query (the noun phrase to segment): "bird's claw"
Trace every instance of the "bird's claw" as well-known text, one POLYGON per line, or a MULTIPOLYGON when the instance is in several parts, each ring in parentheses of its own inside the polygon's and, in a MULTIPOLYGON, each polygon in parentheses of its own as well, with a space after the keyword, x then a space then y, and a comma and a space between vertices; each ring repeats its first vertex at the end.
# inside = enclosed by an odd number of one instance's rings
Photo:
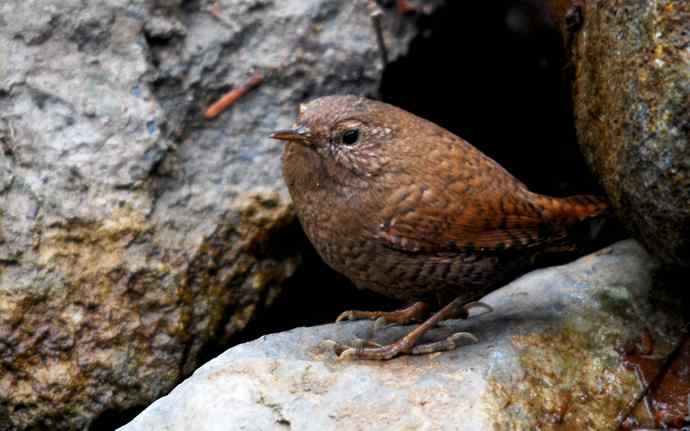
POLYGON ((354 312, 353 310, 349 310, 344 312, 343 312, 336 318, 336 322, 346 321, 349 320, 354 320, 354 312))
POLYGON ((336 318, 336 322, 351 320, 367 319, 375 321, 374 329, 377 330, 389 324, 393 323, 403 325, 423 320, 428 313, 428 305, 422 302, 416 302, 402 309, 393 311, 371 311, 349 310, 343 312, 336 318))
POLYGON ((410 353, 414 355, 428 354, 438 352, 453 350, 458 347, 460 340, 464 339, 469 340, 471 344, 475 344, 479 342, 479 339, 473 334, 466 332, 457 332, 440 341, 422 344, 414 347, 410 353))
POLYGON ((350 345, 342 343, 329 339, 322 340, 319 344, 322 347, 326 349, 332 349, 338 357, 340 359, 344 359, 357 357, 357 352, 367 349, 376 349, 384 347, 380 344, 369 340, 362 339, 356 336, 350 345))
POLYGON ((382 317, 377 318, 374 323, 373 328, 374 331, 378 331, 387 326, 389 322, 387 321, 385 317, 381 316, 382 317))
POLYGON ((367 340, 357 337, 355 337, 352 343, 353 344, 352 348, 358 349, 363 348, 378 348, 382 347, 382 345, 373 341, 369 340, 367 340))
POLYGON ((488 313, 493 311, 493 308, 489 305, 483 302, 478 301, 474 301, 463 305, 463 309, 469 314, 469 310, 473 309, 474 308, 484 309, 485 311, 486 312, 480 314, 483 314, 488 313))

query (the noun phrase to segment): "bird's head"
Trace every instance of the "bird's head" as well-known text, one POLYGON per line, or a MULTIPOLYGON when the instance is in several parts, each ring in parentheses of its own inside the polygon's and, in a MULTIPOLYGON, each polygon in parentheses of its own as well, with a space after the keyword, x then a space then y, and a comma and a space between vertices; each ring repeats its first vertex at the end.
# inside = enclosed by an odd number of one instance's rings
POLYGON ((362 178, 374 177, 382 172, 394 151, 396 132, 397 116, 404 112, 387 104, 355 96, 328 96, 316 99, 300 106, 298 117, 292 128, 273 132, 272 138, 288 142, 292 149, 287 148, 286 153, 293 151, 306 158, 316 162, 316 157, 331 175, 352 175, 362 178))

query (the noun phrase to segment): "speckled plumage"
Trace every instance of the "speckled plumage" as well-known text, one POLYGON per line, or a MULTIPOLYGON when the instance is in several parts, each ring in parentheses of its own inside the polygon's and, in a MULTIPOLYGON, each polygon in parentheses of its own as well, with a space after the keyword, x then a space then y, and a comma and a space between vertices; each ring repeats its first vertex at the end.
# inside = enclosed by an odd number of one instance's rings
POLYGON ((305 232, 326 262, 361 287, 404 300, 437 300, 442 303, 459 296, 467 301, 476 299, 527 268, 534 255, 568 244, 569 227, 585 219, 600 215, 607 207, 605 200, 594 197, 551 198, 533 193, 494 161, 460 138, 432 123, 390 105, 354 96, 330 96, 317 99, 302 106, 295 127, 304 131, 304 140, 287 143, 283 156, 284 176, 305 232), (359 130, 359 138, 355 144, 343 143, 343 133, 354 129, 359 130))

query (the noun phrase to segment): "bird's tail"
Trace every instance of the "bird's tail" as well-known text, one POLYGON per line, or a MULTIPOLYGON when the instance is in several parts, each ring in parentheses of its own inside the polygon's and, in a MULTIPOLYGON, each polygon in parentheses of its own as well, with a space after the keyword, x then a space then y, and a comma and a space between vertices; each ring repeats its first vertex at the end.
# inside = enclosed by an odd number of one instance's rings
POLYGON ((548 220, 556 221, 564 225, 576 224, 588 219, 604 217, 608 216, 610 211, 610 205, 608 200, 604 197, 589 195, 579 195, 562 198, 557 198, 539 195, 536 198, 537 205, 541 208, 544 215, 548 220))
POLYGON ((553 251, 559 250, 563 251, 576 249, 577 244, 586 244, 596 239, 599 235, 612 213, 610 204, 606 198, 589 195, 579 195, 563 198, 556 198, 538 195, 535 203, 539 205, 545 218, 550 221, 553 231, 550 243, 553 251))

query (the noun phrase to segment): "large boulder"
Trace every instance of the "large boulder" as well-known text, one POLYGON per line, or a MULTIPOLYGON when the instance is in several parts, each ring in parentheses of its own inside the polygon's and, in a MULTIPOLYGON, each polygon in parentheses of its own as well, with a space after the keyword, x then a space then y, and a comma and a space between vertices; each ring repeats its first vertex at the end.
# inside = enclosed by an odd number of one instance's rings
POLYGON ((575 118, 579 143, 589 163, 602 182, 621 219, 651 251, 673 266, 690 267, 690 52, 690 2, 670 0, 632 2, 624 0, 597 1, 550 0, 554 15, 563 32, 572 79, 575 118))
MULTIPOLYGON (((221 342, 242 329, 258 310, 271 301, 298 264, 293 214, 280 175, 281 145, 266 138, 272 130, 289 126, 303 99, 334 93, 372 94, 377 90, 382 66, 365 3, 325 0, 105 1, 12 0, 0 2, 0 429, 85 429, 121 412, 142 407, 165 393, 198 365, 199 352, 210 343, 221 342), (215 120, 205 121, 201 112, 216 99, 257 72, 265 76, 264 83, 215 120)), ((396 35, 386 33, 391 56, 399 55, 413 35, 412 26, 401 24, 396 35)))
MULTIPOLYGON (((387 362, 339 360, 321 341, 328 338, 343 342, 368 335, 372 322, 347 322, 307 328, 262 337, 255 341, 234 347, 196 371, 194 375, 143 412, 120 431, 173 430, 349 430, 375 429, 380 430, 424 429, 432 430, 545 429, 611 429, 618 416, 626 410, 641 389, 634 368, 627 366, 626 352, 645 334, 649 334, 648 358, 665 356, 670 350, 682 321, 676 311, 658 309, 649 298, 655 260, 636 242, 630 239, 564 266, 535 271, 483 298, 495 311, 464 321, 455 321, 436 331, 435 337, 459 330, 470 330, 482 340, 478 344, 462 346, 455 351, 415 357, 399 357, 387 362)), ((377 341, 390 341, 405 331, 395 326, 376 334, 377 341)))

